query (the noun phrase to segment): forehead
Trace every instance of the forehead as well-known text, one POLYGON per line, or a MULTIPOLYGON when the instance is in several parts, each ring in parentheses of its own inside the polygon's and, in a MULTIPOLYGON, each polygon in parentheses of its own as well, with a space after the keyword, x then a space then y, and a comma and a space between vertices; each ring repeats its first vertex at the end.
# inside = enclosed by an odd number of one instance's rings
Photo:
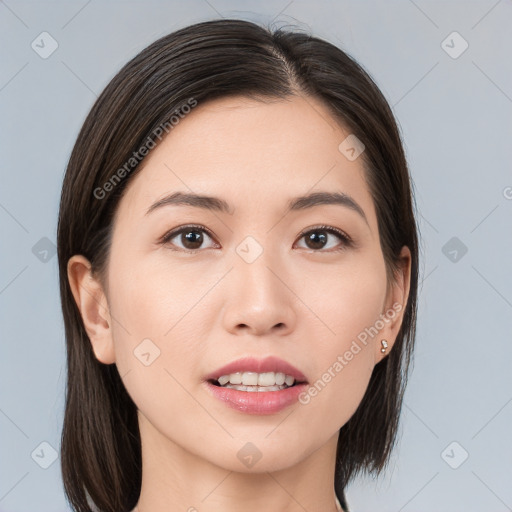
POLYGON ((268 206, 274 199, 282 211, 286 198, 301 195, 317 189, 338 191, 356 196, 359 203, 366 206, 365 210, 371 209, 371 198, 366 186, 362 157, 350 162, 337 147, 351 132, 333 118, 325 106, 316 98, 295 96, 286 99, 256 100, 243 97, 230 97, 199 104, 177 124, 163 140, 147 156, 125 192, 120 209, 129 206, 139 214, 152 203, 172 191, 203 193, 226 198, 235 211, 241 211, 249 198, 254 207, 268 206))

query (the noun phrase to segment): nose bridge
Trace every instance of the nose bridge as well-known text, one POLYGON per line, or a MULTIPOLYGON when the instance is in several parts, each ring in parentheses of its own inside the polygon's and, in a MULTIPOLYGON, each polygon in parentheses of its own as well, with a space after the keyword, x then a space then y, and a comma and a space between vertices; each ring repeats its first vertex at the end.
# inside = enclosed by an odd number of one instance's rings
POLYGON ((269 236, 265 240, 265 246, 253 237, 248 235, 237 247, 236 252, 238 257, 235 266, 235 271, 241 281, 246 283, 247 290, 237 290, 242 292, 249 291, 254 300, 271 301, 278 297, 285 301, 283 283, 276 277, 283 265, 279 260, 278 248, 274 248, 270 247, 269 236))

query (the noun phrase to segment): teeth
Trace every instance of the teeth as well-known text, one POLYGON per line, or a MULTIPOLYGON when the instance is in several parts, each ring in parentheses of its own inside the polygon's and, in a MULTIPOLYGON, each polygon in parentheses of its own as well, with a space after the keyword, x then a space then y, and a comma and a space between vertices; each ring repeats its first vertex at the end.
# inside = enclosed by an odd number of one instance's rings
POLYGON ((277 382, 276 376, 274 372, 266 372, 268 373, 264 373, 258 374, 258 382, 257 382, 259 386, 272 386, 278 383, 277 382))
POLYGON ((272 386, 251 386, 237 385, 227 384, 221 387, 229 388, 241 391, 253 392, 256 391, 261 391, 265 392, 270 391, 278 391, 289 387, 285 385, 277 386, 278 385, 272 386))
POLYGON ((219 385, 223 386, 229 382, 230 382, 230 377, 229 375, 225 375, 218 378, 218 381, 219 385))
POLYGON ((228 380, 225 382, 229 382, 232 384, 242 384, 242 375, 241 373, 237 373, 229 376, 226 376, 228 380))
POLYGON ((258 374, 253 372, 244 372, 242 375, 242 384, 248 386, 253 386, 258 385, 258 374))
POLYGON ((294 378, 290 376, 286 376, 285 379, 285 384, 289 386, 292 386, 295 380, 294 378))
MULTIPOLYGON (((259 387, 264 387, 266 391, 269 387, 277 386, 282 389, 284 384, 288 387, 293 385, 295 381, 294 377, 285 374, 280 372, 267 372, 263 373, 247 372, 239 372, 228 375, 224 375, 218 378, 218 382, 221 386, 228 387, 235 387, 228 384, 240 387, 247 386, 254 386, 256 391, 259 387)), ((250 391, 254 389, 246 389, 250 391)))
POLYGON ((285 383, 285 379, 286 377, 284 373, 276 373, 275 380, 276 385, 282 385, 285 383))

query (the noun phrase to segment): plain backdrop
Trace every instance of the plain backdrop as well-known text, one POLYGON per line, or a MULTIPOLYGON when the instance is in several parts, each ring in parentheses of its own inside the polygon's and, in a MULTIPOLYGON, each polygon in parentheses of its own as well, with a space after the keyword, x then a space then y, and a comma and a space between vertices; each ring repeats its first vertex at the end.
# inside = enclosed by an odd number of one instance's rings
POLYGON ((422 245, 417 349, 402 413, 399 443, 388 470, 377 480, 359 477, 346 492, 352 512, 398 511, 503 512, 512 509, 512 446, 510 427, 512 420, 512 235, 512 1, 463 1, 239 1, 218 0, 172 1, 8 1, 0 2, 0 107, 1 174, 0 181, 1 271, 0 278, 1 347, 0 366, 0 512, 59 512, 69 510, 64 498, 58 457, 63 413, 65 374, 65 350, 55 250, 57 213, 63 173, 78 131, 98 94, 126 61, 159 37, 191 23, 222 17, 240 18, 258 22, 293 25, 336 44, 357 59, 373 77, 392 106, 401 129, 414 183, 422 245))

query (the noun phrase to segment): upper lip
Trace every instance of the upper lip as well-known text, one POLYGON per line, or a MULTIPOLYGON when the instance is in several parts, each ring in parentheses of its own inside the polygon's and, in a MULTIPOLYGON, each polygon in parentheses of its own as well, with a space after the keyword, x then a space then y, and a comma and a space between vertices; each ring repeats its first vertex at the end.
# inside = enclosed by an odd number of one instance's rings
POLYGON ((221 376, 239 372, 253 372, 257 373, 274 372, 280 372, 293 377, 297 383, 307 382, 305 375, 299 370, 291 364, 284 360, 274 356, 270 356, 263 359, 257 359, 253 357, 246 357, 232 362, 222 367, 215 370, 205 377, 205 380, 216 380, 221 376))

